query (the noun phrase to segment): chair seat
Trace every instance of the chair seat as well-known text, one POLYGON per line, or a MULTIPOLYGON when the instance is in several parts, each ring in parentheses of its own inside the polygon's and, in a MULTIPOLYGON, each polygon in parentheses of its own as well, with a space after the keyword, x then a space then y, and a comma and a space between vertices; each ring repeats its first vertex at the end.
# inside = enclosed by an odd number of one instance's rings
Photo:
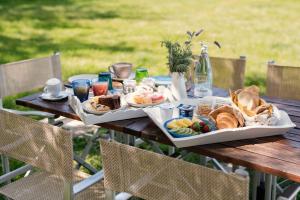
MULTIPOLYGON (((44 172, 37 172, 27 177, 22 178, 14 182, 4 186, 0 189, 0 193, 6 196, 15 200, 51 200, 55 199, 58 200, 63 199, 63 186, 64 182, 62 178, 60 178, 55 175, 44 172)), ((74 199, 77 200, 96 200, 105 199, 104 185, 102 181, 91 186, 82 192, 76 195, 74 199)), ((90 176, 88 174, 78 171, 74 171, 74 184, 90 176)))

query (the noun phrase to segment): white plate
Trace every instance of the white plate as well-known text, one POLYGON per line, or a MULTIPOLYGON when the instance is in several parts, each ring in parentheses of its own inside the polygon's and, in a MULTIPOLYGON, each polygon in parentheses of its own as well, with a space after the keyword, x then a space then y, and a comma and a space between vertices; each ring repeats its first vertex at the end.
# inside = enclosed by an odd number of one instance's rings
POLYGON ((126 95, 125 99, 129 106, 135 107, 138 108, 142 108, 154 106, 164 103, 166 100, 165 96, 164 99, 164 101, 158 103, 148 104, 139 104, 135 103, 134 98, 133 100, 134 93, 129 93, 131 94, 126 95))
POLYGON ((68 78, 68 82, 71 83, 72 83, 72 81, 80 79, 87 79, 91 81, 94 79, 98 78, 98 75, 96 74, 78 74, 80 75, 75 75, 68 78))
POLYGON ((84 111, 92 114, 98 115, 102 115, 104 114, 113 111, 111 112, 117 111, 123 109, 121 106, 119 109, 104 111, 98 111, 94 109, 90 103, 90 100, 86 100, 88 101, 84 101, 82 104, 82 107, 84 111))
POLYGON ((64 99, 68 97, 69 93, 65 91, 61 91, 58 96, 55 97, 53 96, 49 93, 44 93, 40 95, 42 96, 40 96, 43 100, 54 101, 58 101, 64 99))
POLYGON ((131 73, 129 77, 127 78, 119 78, 112 75, 112 80, 121 82, 127 79, 134 79, 135 77, 135 73, 131 73))
POLYGON ((89 100, 85 101, 82 103, 82 106, 83 110, 87 112, 92 114, 101 115, 106 113, 110 111, 111 110, 105 111, 98 111, 94 109, 91 105, 89 100))

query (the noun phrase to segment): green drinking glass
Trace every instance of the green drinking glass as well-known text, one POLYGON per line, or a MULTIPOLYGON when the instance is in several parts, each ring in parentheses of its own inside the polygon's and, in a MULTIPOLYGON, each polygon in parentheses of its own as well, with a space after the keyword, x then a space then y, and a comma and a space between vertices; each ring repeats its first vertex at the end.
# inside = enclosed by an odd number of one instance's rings
POLYGON ((138 83, 141 82, 143 78, 145 78, 149 76, 148 71, 146 68, 137 68, 136 71, 135 75, 135 79, 138 83))

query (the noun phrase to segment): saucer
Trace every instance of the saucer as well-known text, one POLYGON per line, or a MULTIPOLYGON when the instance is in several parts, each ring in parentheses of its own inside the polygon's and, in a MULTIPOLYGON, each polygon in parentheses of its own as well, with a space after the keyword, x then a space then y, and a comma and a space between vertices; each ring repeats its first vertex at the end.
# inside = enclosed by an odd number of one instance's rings
POLYGON ((64 99, 68 97, 69 93, 65 91, 61 91, 58 96, 53 97, 55 96, 53 96, 49 93, 44 93, 39 96, 44 100, 53 101, 58 101, 64 99))
POLYGON ((134 79, 135 78, 135 74, 133 71, 133 74, 132 72, 128 78, 122 78, 114 77, 116 76, 112 75, 112 80, 120 82, 122 82, 127 79, 134 79))

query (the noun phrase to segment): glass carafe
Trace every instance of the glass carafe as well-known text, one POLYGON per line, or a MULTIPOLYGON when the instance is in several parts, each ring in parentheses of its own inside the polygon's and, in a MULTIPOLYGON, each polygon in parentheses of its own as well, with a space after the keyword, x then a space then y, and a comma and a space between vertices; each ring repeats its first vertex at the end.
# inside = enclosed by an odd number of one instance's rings
POLYGON ((200 97, 211 96, 212 94, 212 71, 210 62, 208 54, 208 50, 207 46, 202 44, 201 53, 198 61, 196 61, 194 71, 194 96, 196 97, 200 97))

